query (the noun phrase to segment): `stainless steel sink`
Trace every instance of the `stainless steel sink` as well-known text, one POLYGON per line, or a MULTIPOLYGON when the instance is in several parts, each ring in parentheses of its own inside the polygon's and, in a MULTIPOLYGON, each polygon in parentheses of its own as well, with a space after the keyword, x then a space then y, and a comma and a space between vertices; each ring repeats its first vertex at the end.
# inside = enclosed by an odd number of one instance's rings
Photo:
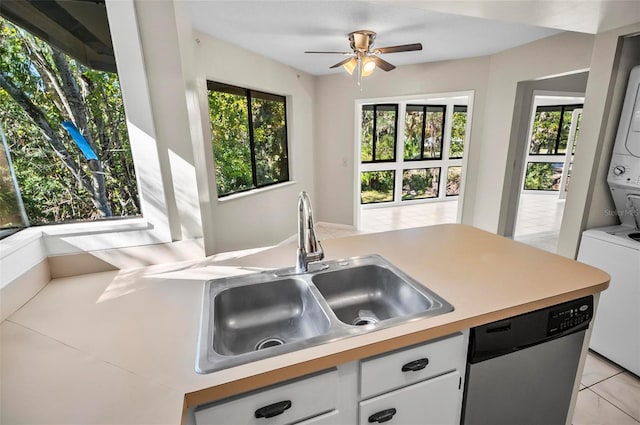
POLYGON ((414 319, 442 314, 454 310, 450 304, 405 274, 380 256, 373 255, 342 260, 314 263, 309 272, 298 275, 290 268, 212 280, 205 283, 196 368, 197 373, 207 373, 347 337, 385 328, 414 319))
POLYGON ((397 317, 409 317, 428 311, 433 308, 435 303, 434 297, 421 292, 404 277, 389 268, 374 264, 370 264, 321 273, 311 279, 340 321, 347 324, 359 326, 378 323, 397 317))
POLYGON ((235 287, 224 289, 213 298, 212 314, 215 325, 213 329, 213 350, 222 355, 231 356, 277 346, 307 339, 326 333, 330 326, 330 320, 320 306, 307 283, 303 280, 290 278, 275 281, 235 287))

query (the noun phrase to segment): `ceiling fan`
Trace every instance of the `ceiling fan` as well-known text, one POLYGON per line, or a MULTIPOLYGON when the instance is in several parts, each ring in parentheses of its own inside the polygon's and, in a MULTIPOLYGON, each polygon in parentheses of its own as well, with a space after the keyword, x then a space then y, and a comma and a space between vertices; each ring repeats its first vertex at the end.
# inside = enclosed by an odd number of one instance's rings
POLYGON ((414 51, 422 50, 422 43, 417 43, 377 48, 373 48, 376 33, 368 30, 360 30, 349 33, 349 38, 350 46, 353 52, 335 51, 305 51, 305 53, 336 54, 348 55, 350 57, 331 66, 330 68, 336 68, 342 66, 351 74, 358 68, 357 77, 365 77, 372 74, 376 67, 378 67, 385 71, 391 71, 397 67, 379 57, 380 54, 414 51))

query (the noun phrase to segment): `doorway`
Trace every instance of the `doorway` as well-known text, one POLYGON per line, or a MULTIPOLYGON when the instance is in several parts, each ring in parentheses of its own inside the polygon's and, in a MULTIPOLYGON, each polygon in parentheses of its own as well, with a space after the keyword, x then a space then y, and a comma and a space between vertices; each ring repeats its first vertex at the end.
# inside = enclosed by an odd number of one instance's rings
POLYGON ((552 252, 556 252, 566 195, 570 187, 572 166, 576 145, 578 141, 584 96, 534 95, 532 113, 530 118, 526 154, 521 182, 515 227, 513 236, 515 240, 552 252))

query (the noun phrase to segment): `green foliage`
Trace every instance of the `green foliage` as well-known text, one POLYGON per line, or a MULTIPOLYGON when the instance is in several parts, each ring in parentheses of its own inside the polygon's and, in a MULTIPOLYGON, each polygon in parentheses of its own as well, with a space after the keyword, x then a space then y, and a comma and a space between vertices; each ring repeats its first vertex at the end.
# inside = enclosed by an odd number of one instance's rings
POLYGON ((381 171, 361 172, 361 202, 362 204, 393 201, 393 190, 394 186, 395 172, 390 170, 385 171, 381 171))
POLYGON ((396 107, 387 105, 377 105, 375 108, 375 118, 374 115, 374 106, 368 106, 363 107, 361 119, 361 162, 382 161, 393 161, 395 157, 396 127, 396 107), (376 131, 374 136, 374 117, 376 131), (374 143, 375 145, 375 159, 374 156, 374 143))
POLYGON ((423 199, 437 197, 438 195, 439 178, 440 168, 430 168, 426 169, 411 169, 403 171, 403 181, 402 200, 423 199))
POLYGON ((563 164, 559 163, 536 162, 534 163, 528 163, 524 187, 525 190, 536 190, 559 191, 560 179, 562 172, 563 164))
POLYGON ((452 119, 451 137, 449 157, 452 158, 459 158, 463 157, 464 151, 464 142, 466 126, 467 112, 454 112, 452 119))
MULTIPOLYGON (((0 87, 0 120, 5 132, 22 197, 31 224, 43 224, 64 221, 97 219, 101 217, 93 201, 92 195, 79 184, 78 177, 71 173, 49 143, 43 131, 11 96, 0 87)), ((105 177, 108 202, 113 215, 121 216, 136 215, 140 214, 136 180, 118 79, 116 74, 93 70, 67 56, 65 60, 74 80, 81 89, 83 104, 77 106, 85 110, 88 121, 88 136, 93 140, 105 177)), ((68 151, 81 166, 78 176, 84 177, 90 174, 87 164, 80 152, 61 125, 62 120, 74 121, 70 108, 70 100, 61 88, 61 77, 53 59, 53 50, 49 45, 0 17, 0 70, 15 86, 21 90, 42 113, 68 151)))
POLYGON ((462 166, 452 166, 448 167, 447 174, 446 196, 455 196, 459 195, 460 188, 461 182, 461 178, 462 166))
POLYGON ((533 131, 530 148, 530 154, 550 154, 554 153, 556 140, 560 122, 560 111, 542 111, 536 113, 533 127, 533 131))
POLYGON ((209 90, 208 96, 218 195, 222 196, 237 192, 288 180, 288 157, 286 139, 286 113, 284 100, 280 101, 270 96, 262 96, 257 93, 251 97, 251 122, 249 118, 248 96, 209 90), (251 135, 253 135, 253 144, 255 163, 255 183, 252 166, 251 135))
POLYGON ((415 160, 420 159, 420 145, 422 142, 423 111, 413 110, 408 107, 405 116, 405 129, 404 152, 404 160, 415 160))
POLYGON ((23 225, 19 207, 18 198, 14 187, 4 149, 0 143, 0 229, 4 228, 21 227, 23 225))

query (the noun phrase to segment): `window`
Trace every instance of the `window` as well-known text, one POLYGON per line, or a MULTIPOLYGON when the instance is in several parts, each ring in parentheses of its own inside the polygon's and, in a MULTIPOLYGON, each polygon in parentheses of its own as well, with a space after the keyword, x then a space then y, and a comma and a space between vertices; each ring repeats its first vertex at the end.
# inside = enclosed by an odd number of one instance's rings
POLYGON ((431 198, 437 198, 439 190, 440 168, 425 168, 421 169, 407 169, 403 171, 403 183, 402 200, 422 199, 431 198))
POLYGON ((540 106, 536 107, 532 131, 529 146, 523 188, 525 190, 552 191, 559 191, 566 192, 569 182, 572 162, 578 135, 581 116, 582 104, 574 104, 570 105, 562 105, 540 106))
MULTIPOLYGON (((103 23, 109 35, 104 6, 91 4, 92 22, 75 21, 76 34, 87 44, 87 49, 78 49, 78 43, 68 47, 64 43, 65 37, 46 37, 56 41, 55 45, 46 42, 6 19, 0 17, 0 121, 6 137, 6 149, 0 164, 2 197, 11 192, 15 205, 24 205, 24 214, 20 222, 3 214, 0 224, 2 228, 19 228, 31 225, 52 224, 140 215, 140 204, 136 179, 118 78, 109 36, 104 40, 92 39, 85 25, 103 23), (13 174, 18 187, 8 189, 7 177, 13 174)), ((34 7, 59 7, 54 4, 33 2, 34 7)))
POLYGON ((467 106, 454 105, 452 120, 451 138, 449 154, 449 159, 462 159, 464 152, 464 144, 467 114, 467 106))
POLYGON ((467 121, 467 108, 462 97, 454 97, 427 104, 408 103, 363 105, 361 119, 361 205, 378 203, 399 204, 406 202, 423 202, 459 196, 462 177, 462 167, 467 121), (395 144, 396 130, 401 138, 399 144, 395 144), (403 119, 397 119, 398 114, 404 115, 403 119))
POLYGON ((390 202, 394 201, 395 171, 391 170, 384 171, 373 171, 361 173, 361 203, 364 204, 386 202, 390 202))
POLYGON ((404 159, 409 160, 442 159, 443 130, 444 124, 445 106, 423 105, 406 105, 405 128, 404 159))
POLYGON ((530 155, 563 155, 566 151, 573 110, 582 108, 582 105, 559 105, 555 106, 541 106, 537 107, 535 117, 531 142, 529 152, 530 155))
POLYGON ((361 141, 362 145, 361 154, 361 160, 363 163, 370 162, 384 162, 395 161, 396 149, 396 133, 398 109, 398 105, 394 104, 382 104, 380 105, 364 105, 362 111, 361 132, 361 141))
POLYGON ((289 181, 286 113, 286 97, 256 91, 215 82, 207 81, 208 97, 215 165, 215 172, 218 197, 289 181))

